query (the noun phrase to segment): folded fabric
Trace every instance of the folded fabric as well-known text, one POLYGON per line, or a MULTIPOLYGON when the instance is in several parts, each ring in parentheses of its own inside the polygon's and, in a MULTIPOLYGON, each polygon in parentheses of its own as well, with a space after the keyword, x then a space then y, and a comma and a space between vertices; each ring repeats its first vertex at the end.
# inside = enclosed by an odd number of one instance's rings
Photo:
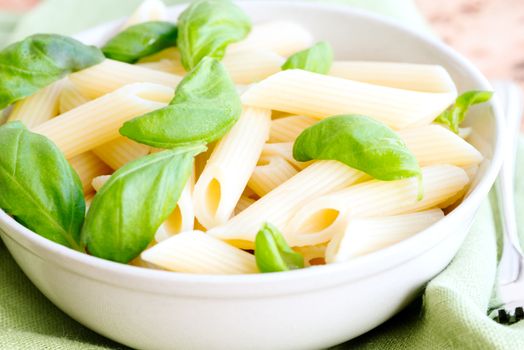
MULTIPOLYGON (((363 336, 341 345, 336 349, 509 349, 524 348, 524 326, 523 322, 510 326, 501 326, 487 316, 489 306, 493 304, 492 293, 496 278, 497 254, 497 236, 490 204, 486 200, 462 248, 448 268, 428 284, 423 296, 390 321, 363 336)), ((60 311, 39 292, 22 273, 7 251, 4 245, 0 244, 0 347, 7 349, 120 349, 127 348, 94 333, 76 322, 60 311)), ((49 32, 72 34, 97 24, 129 14, 142 0, 47 0, 21 20, 8 41, 15 41, 35 32, 49 32)), ((427 30, 424 20, 419 16, 412 0, 340 0, 331 2, 343 3, 385 14, 423 30, 427 30)), ((524 184, 517 183, 517 192, 520 214, 524 213, 524 184)), ((521 142, 518 176, 524 175, 524 141, 521 142)), ((0 29, 8 26, 4 18, 0 16, 0 29)), ((524 216, 520 215, 520 227, 524 229, 524 216)), ((181 2, 174 0, 165 0, 170 4, 181 2)), ((14 20, 9 16, 12 27, 14 20)))

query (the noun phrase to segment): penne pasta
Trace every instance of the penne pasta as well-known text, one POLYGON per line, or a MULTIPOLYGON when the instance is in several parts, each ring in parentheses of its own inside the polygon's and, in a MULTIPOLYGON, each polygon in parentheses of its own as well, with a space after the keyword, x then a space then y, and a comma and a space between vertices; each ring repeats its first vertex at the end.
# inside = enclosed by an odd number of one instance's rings
POLYGON ((105 163, 115 170, 132 161, 147 155, 151 151, 151 147, 143 144, 140 144, 132 140, 120 136, 115 139, 93 149, 92 151, 105 163))
POLYGON ((181 272, 203 274, 242 274, 257 273, 258 269, 253 255, 230 245, 220 240, 199 231, 182 232, 163 241, 141 253, 141 259, 155 265, 167 270, 181 272))
POLYGON ((152 83, 162 85, 173 88, 181 81, 182 77, 152 69, 113 60, 107 59, 99 64, 70 75, 69 79, 84 96, 91 99, 96 98, 114 91, 126 85, 136 83, 152 83))
POLYGON ((245 195, 242 195, 239 200, 235 208, 234 213, 236 215, 246 209, 256 201, 256 200, 249 197, 245 195))
POLYGON ((449 164, 461 167, 469 167, 480 163, 483 158, 482 154, 458 135, 446 128, 439 125, 432 124, 420 127, 407 129, 399 131, 399 135, 413 154, 415 155, 421 166, 441 164, 449 164))
POLYGON ((378 85, 409 90, 437 93, 456 92, 456 87, 448 72, 441 66, 435 65, 403 63, 383 62, 340 61, 334 61, 329 72, 330 75, 352 80, 378 85))
POLYGON ((304 49, 308 48, 313 45, 314 39, 310 32, 299 24, 291 21, 273 21, 254 26, 252 30, 246 39, 240 42, 232 44, 228 46, 228 53, 250 49, 260 49, 272 51, 283 56, 287 56, 304 49))
POLYGON ((262 154, 265 157, 278 156, 286 160, 298 170, 301 170, 314 163, 314 161, 300 162, 294 159, 293 154, 293 142, 285 142, 283 143, 269 143, 264 146, 262 154))
POLYGON ((256 49, 247 49, 234 51, 226 54, 222 62, 229 73, 233 82, 240 84, 248 84, 262 80, 280 71, 285 59, 281 56, 272 51, 255 48, 256 49))
POLYGON ((260 156, 264 144, 269 137, 270 119, 270 110, 246 108, 235 125, 216 145, 206 165, 195 186, 194 196, 195 216, 204 227, 209 228, 224 224, 230 218, 239 199, 260 156))
POLYGON ((292 177, 297 174, 297 170, 282 157, 274 156, 266 157, 262 156, 260 159, 258 164, 251 175, 251 177, 248 182, 249 188, 253 190, 258 196, 262 197, 272 190, 280 185, 292 177))
POLYGON ((304 258, 304 264, 306 267, 325 264, 325 256, 327 244, 322 244, 321 245, 317 245, 298 247, 294 247, 293 250, 301 254, 304 258))
POLYGON ((345 228, 337 233, 327 246, 325 253, 326 263, 332 263, 344 262, 359 256, 367 254, 394 244, 411 236, 427 228, 445 216, 441 209, 433 209, 425 211, 402 215, 371 218, 351 218, 345 228))
POLYGON ((315 124, 318 120, 314 118, 305 116, 291 116, 287 117, 272 120, 271 126, 269 142, 273 143, 277 143, 294 142, 295 140, 303 130, 315 124))
POLYGON ((40 90, 34 94, 26 98, 15 103, 12 110, 9 115, 8 121, 13 121, 17 120, 22 122, 27 128, 32 129, 53 118, 59 113, 58 104, 61 91, 64 84, 64 80, 60 80, 40 90))
POLYGON ((82 95, 78 89, 68 80, 66 81, 60 95, 59 100, 59 113, 62 114, 71 110, 89 101, 89 99, 82 95))
POLYGON ((184 75, 186 72, 182 70, 181 72, 180 67, 182 67, 178 65, 172 61, 165 59, 163 59, 158 61, 152 62, 147 62, 139 63, 135 64, 135 65, 146 68, 160 71, 172 74, 184 75))
POLYGON ((300 206, 317 197, 346 188, 360 179, 365 177, 365 174, 350 168, 336 161, 317 161, 270 192, 223 225, 209 230, 207 233, 223 240, 233 241, 243 248, 252 248, 255 237, 264 222, 268 222, 279 228, 283 227, 300 206))
POLYGON ((417 92, 375 85, 319 74, 297 69, 280 72, 251 87, 242 96, 242 100, 245 105, 282 111, 295 114, 321 118, 341 114, 362 114, 378 120, 395 129, 402 129, 409 126, 429 124, 443 111, 453 103, 456 97, 456 92, 438 93, 417 92))
POLYGON ((313 200, 301 207, 283 230, 284 234, 290 245, 294 246, 313 245, 326 242, 333 238, 334 233, 340 231, 349 217, 369 217, 385 215, 395 215, 424 210, 437 206, 445 201, 463 189, 469 181, 469 179, 463 169, 449 165, 437 165, 423 168, 423 198, 417 201, 418 187, 417 179, 413 178, 396 181, 385 181, 371 180, 313 200))
POLYGON ((93 179, 91 183, 91 184, 93 188, 96 192, 100 191, 100 190, 104 184, 108 181, 111 176, 112 175, 101 175, 94 178, 93 179))
POLYGON ((160 0, 144 0, 134 12, 126 21, 122 26, 122 30, 134 25, 145 22, 150 21, 163 21, 167 20, 167 9, 164 3, 160 0))
POLYGON ((84 194, 88 194, 93 191, 92 182, 94 178, 111 173, 112 171, 110 167, 109 167, 91 152, 85 152, 69 159, 69 162, 75 171, 78 175, 81 181, 84 193, 84 194))
POLYGON ((173 89, 164 86, 146 83, 139 83, 126 86, 111 93, 82 105, 47 122, 35 128, 34 132, 39 133, 49 138, 60 148, 67 158, 69 158, 104 144, 120 136, 118 131, 122 123, 132 118, 165 106, 173 95, 173 89))

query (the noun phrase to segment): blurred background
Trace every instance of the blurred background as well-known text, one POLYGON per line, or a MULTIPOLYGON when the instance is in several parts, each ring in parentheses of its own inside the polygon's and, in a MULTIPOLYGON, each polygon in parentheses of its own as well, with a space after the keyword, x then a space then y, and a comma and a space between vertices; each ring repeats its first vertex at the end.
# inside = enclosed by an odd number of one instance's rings
MULTIPOLYGON (((524 89, 524 0, 415 0, 419 8, 437 34, 446 42, 471 60, 491 79, 512 79, 518 81, 524 89)), ((0 0, 0 10, 12 11, 21 14, 38 5, 40 0, 0 0)))

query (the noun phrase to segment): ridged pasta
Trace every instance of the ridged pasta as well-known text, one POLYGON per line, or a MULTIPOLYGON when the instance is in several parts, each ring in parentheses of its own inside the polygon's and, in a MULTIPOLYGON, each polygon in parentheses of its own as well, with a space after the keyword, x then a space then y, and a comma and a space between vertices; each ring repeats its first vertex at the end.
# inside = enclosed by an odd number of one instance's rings
POLYGON ((152 69, 113 60, 107 59, 99 64, 70 75, 69 79, 84 96, 91 99, 96 98, 114 91, 126 85, 136 83, 152 83, 162 85, 173 88, 181 81, 182 77, 152 69))
POLYGON ((253 190, 258 196, 262 197, 272 190, 280 185, 292 177, 297 174, 297 170, 282 157, 274 156, 267 157, 261 157, 248 182, 249 188, 253 190))
POLYGON ((272 51, 283 56, 287 56, 304 49, 308 48, 313 45, 314 39, 309 31, 299 24, 291 21, 274 21, 255 25, 246 39, 240 42, 229 45, 228 49, 228 53, 250 49, 260 49, 272 51))
POLYGON ((150 111, 164 107, 173 95, 173 89, 160 85, 145 83, 139 83, 126 86, 111 93, 84 104, 49 121, 35 128, 34 132, 39 133, 49 138, 60 148, 67 159, 111 141, 119 136, 118 130, 125 121, 150 111))
POLYGON ((110 174, 112 171, 110 167, 108 166, 91 152, 85 152, 69 159, 69 162, 78 175, 82 183, 84 193, 87 194, 93 192, 92 181, 93 179, 102 175, 110 174))
POLYGON ((67 112, 89 101, 89 99, 82 95, 78 89, 67 79, 65 82, 59 98, 59 113, 62 114, 67 112))
POLYGON ((208 229, 225 223, 230 218, 239 199, 261 154, 263 146, 269 137, 270 119, 270 111, 256 108, 245 108, 237 123, 233 127, 216 145, 206 165, 195 186, 194 196, 195 204, 195 215, 200 223, 208 229))
POLYGON ((280 118, 272 121, 271 126, 269 142, 274 143, 294 142, 295 140, 303 130, 319 121, 315 118, 304 116, 290 116, 288 117, 280 118))
POLYGON ((414 125, 423 125, 428 124, 453 103, 456 97, 456 92, 438 93, 419 92, 375 85, 319 74, 297 69, 280 72, 251 87, 242 96, 242 100, 245 105, 282 111, 299 115, 305 115, 320 118, 341 114, 363 114, 382 122, 395 129, 401 129, 414 125))
POLYGON ((176 74, 181 75, 185 74, 185 71, 180 71, 180 67, 172 61, 165 59, 163 59, 158 61, 152 62, 146 62, 134 64, 148 69, 151 69, 160 71, 172 74, 176 74))
POLYGON ((253 255, 230 245, 220 240, 199 231, 191 231, 178 234, 171 237, 142 252, 141 259, 167 270, 181 272, 201 274, 244 274, 257 273, 258 269, 253 255))
POLYGON ((382 62, 342 61, 334 61, 331 67, 330 75, 357 81, 396 88, 426 92, 443 93, 456 91, 455 85, 449 74, 442 66, 436 65, 402 63, 382 62))
POLYGON ((327 244, 321 244, 317 245, 298 247, 294 247, 293 250, 301 254, 304 258, 304 265, 307 267, 317 265, 325 264, 325 256, 327 244))
POLYGON ((96 192, 100 191, 100 190, 105 183, 110 179, 111 175, 101 175, 92 179, 91 185, 96 192))
POLYGON ((238 50, 226 54, 222 62, 229 73, 234 82, 240 84, 248 84, 259 81, 267 77, 280 71, 285 59, 281 56, 272 51, 259 49, 246 49, 244 50, 238 50))
POLYGON ((234 214, 236 215, 244 210, 254 203, 256 200, 244 195, 242 195, 237 203, 236 208, 235 206, 234 214))
POLYGON ((64 82, 63 80, 59 80, 28 97, 15 103, 12 110, 9 115, 8 121, 12 121, 17 120, 22 122, 27 128, 32 129, 58 115, 58 103, 64 82))
POLYGON ((468 167, 480 163, 483 158, 482 154, 458 135, 454 133, 442 126, 433 124, 425 126, 407 129, 399 131, 399 135, 416 158, 421 166, 441 164, 449 164, 461 167, 468 167))
POLYGON ((393 216, 370 218, 351 218, 345 228, 337 233, 327 246, 325 253, 326 263, 332 263, 343 262, 362 255, 370 253, 394 244, 407 238, 427 228, 444 217, 444 214, 441 209, 432 209, 430 210, 408 214, 393 216))
POLYGON ((302 170, 312 164, 315 161, 301 162, 294 159, 293 154, 293 142, 286 142, 282 143, 269 143, 265 145, 263 149, 262 156, 266 157, 277 156, 281 157, 287 161, 292 165, 298 170, 302 170))
POLYGON ((167 9, 164 3, 160 0, 144 0, 128 19, 126 21, 122 27, 122 29, 128 28, 130 26, 149 21, 163 21, 167 19, 167 9))
POLYGON ((101 160, 115 170, 132 161, 147 155, 151 151, 151 147, 143 144, 140 144, 132 140, 120 136, 109 142, 97 147, 92 150, 101 160))
POLYGON ((223 240, 234 241, 236 245, 246 248, 253 248, 253 244, 256 234, 264 222, 269 222, 281 229, 299 208, 313 199, 326 194, 346 188, 366 175, 361 172, 350 168, 336 161, 317 161, 270 192, 223 225, 209 230, 207 233, 223 240))
POLYGON ((423 168, 423 196, 422 200, 417 200, 418 188, 418 183, 416 178, 394 181, 385 181, 371 180, 313 200, 303 205, 291 219, 283 231, 288 242, 293 246, 312 245, 319 244, 330 240, 336 232, 340 231, 349 217, 368 217, 388 215, 395 215, 428 209, 439 205, 463 189, 470 180, 462 168, 449 165, 437 165, 423 168))

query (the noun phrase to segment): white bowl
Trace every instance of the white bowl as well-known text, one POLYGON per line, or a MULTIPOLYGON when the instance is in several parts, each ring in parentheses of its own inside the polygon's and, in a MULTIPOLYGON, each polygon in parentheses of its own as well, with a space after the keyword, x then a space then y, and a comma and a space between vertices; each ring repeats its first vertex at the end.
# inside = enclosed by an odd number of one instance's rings
MULTIPOLYGON (((495 101, 478 109, 468 122, 473 129, 475 142, 486 157, 472 190, 460 206, 443 219, 420 234, 388 248, 346 263, 311 268, 284 273, 232 276, 191 275, 144 269, 106 261, 73 251, 45 239, 25 228, 0 210, 1 236, 12 255, 31 281, 57 306, 79 322, 101 334, 132 347, 144 349, 313 349, 331 346, 357 336, 381 324, 400 310, 416 296, 424 285, 450 262, 463 241, 477 209, 485 198, 496 177, 501 161, 502 128, 499 107, 495 101)), ((489 83, 472 64, 432 37, 411 30, 385 18, 344 7, 320 4, 264 1, 240 3, 255 22, 279 19, 291 19, 303 24, 313 32, 317 39, 326 39, 334 46, 338 58, 442 64, 450 73, 460 91, 472 89, 491 90, 489 83)), ((99 42, 116 28, 117 22, 98 27, 81 35, 87 42, 99 42)), ((182 7, 174 7, 171 11, 174 20, 182 7)))

